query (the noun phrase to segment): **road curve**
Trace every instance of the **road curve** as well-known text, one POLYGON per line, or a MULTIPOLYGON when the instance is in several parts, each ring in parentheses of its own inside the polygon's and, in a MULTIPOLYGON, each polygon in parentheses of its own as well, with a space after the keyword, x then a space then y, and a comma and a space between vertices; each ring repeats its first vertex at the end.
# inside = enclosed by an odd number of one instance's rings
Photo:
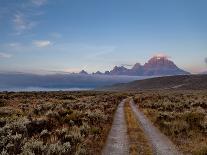
POLYGON ((133 100, 131 100, 130 103, 131 108, 134 113, 137 120, 139 120, 142 127, 146 135, 149 139, 149 140, 153 147, 154 154, 159 155, 181 155, 180 151, 179 153, 178 151, 172 142, 164 135, 155 127, 154 126, 145 116, 138 108, 139 107, 135 105, 133 100))
POLYGON ((129 153, 129 144, 128 140, 127 129, 125 120, 124 109, 125 100, 123 100, 118 106, 118 107, 115 113, 113 122, 112 127, 107 138, 106 144, 102 151, 102 155, 128 155, 129 153))

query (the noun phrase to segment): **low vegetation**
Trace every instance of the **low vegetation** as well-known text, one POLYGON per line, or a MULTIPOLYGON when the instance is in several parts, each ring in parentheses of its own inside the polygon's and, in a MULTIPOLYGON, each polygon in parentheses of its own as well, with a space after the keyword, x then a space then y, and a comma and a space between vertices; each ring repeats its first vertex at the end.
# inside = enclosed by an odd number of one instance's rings
MULTIPOLYGON (((113 115, 119 102, 128 96, 133 96, 136 103, 145 114, 154 124, 157 127, 174 142, 181 151, 185 154, 203 155, 207 154, 207 90, 182 91, 169 90, 157 91, 152 91, 134 92, 129 94, 114 92, 95 92, 91 91, 79 92, 29 92, 25 93, 3 92, 0 93, 0 153, 5 155, 10 154, 18 154, 25 155, 29 154, 46 155, 63 155, 100 154, 111 126, 113 119, 113 115)), ((151 154, 151 148, 145 136, 128 103, 125 105, 125 112, 130 143, 130 154, 151 154)))
POLYGON ((24 155, 29 154, 44 155, 48 154, 53 155, 64 155, 99 154, 104 144, 112 122, 113 115, 118 104, 124 97, 125 95, 116 93, 94 92, 89 92, 40 92, 16 93, 8 92, 0 93, 0 153, 5 155, 8 154, 20 154, 24 155))
POLYGON ((138 155, 136 154, 143 155, 153 155, 152 148, 146 137, 144 132, 143 131, 139 122, 136 118, 129 104, 129 100, 128 99, 125 105, 125 114, 127 125, 127 130, 129 137, 129 142, 130 146, 129 151, 130 151, 130 155, 138 155))
POLYGON ((153 123, 178 146, 179 149, 186 154, 190 153, 197 155, 203 155, 207 154, 207 90, 193 91, 170 91, 164 90, 166 91, 150 91, 138 93, 134 97, 137 104, 153 123))

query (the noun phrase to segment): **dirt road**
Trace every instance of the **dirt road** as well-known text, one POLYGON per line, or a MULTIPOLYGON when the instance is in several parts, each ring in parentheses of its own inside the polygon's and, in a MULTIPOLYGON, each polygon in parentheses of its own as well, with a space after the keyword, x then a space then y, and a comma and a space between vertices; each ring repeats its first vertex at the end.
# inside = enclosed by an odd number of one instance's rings
MULTIPOLYGON (((129 153, 129 141, 127 133, 127 128, 125 120, 124 108, 125 100, 123 100, 119 105, 117 109, 115 114, 114 119, 111 130, 108 136, 106 144, 102 152, 102 155, 128 155, 129 153)), ((136 105, 135 105, 133 100, 130 100, 130 105, 133 112, 135 116, 139 122, 145 134, 152 146, 153 152, 156 155, 181 155, 181 153, 177 151, 177 150, 174 144, 164 135, 153 125, 139 109, 136 105)))

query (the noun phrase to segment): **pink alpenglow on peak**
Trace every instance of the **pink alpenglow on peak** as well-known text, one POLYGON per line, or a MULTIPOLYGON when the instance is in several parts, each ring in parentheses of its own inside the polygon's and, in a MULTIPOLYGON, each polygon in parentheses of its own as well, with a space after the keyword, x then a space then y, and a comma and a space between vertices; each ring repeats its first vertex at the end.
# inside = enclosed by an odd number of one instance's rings
POLYGON ((158 54, 149 59, 148 62, 143 65, 139 64, 141 63, 137 63, 130 69, 126 68, 123 66, 119 66, 121 67, 115 66, 112 71, 106 72, 110 75, 119 75, 138 76, 153 76, 176 75, 180 75, 191 74, 177 67, 174 62, 168 59, 169 57, 169 56, 162 54, 158 54))

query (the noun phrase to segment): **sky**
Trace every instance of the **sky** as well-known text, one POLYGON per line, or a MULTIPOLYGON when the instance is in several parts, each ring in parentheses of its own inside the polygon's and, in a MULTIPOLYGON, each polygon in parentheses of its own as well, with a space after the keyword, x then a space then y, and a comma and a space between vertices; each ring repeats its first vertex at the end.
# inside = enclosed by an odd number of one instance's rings
POLYGON ((144 64, 148 59, 157 54, 164 54, 174 61, 177 66, 193 73, 198 73, 207 70, 207 63, 206 59, 207 55, 207 0, 100 0, 0 0, 0 71, 15 71, 39 73, 57 72, 61 71, 70 72, 77 72, 83 69, 89 72, 110 70, 116 65, 126 64, 126 66, 131 66, 137 62, 144 64))

